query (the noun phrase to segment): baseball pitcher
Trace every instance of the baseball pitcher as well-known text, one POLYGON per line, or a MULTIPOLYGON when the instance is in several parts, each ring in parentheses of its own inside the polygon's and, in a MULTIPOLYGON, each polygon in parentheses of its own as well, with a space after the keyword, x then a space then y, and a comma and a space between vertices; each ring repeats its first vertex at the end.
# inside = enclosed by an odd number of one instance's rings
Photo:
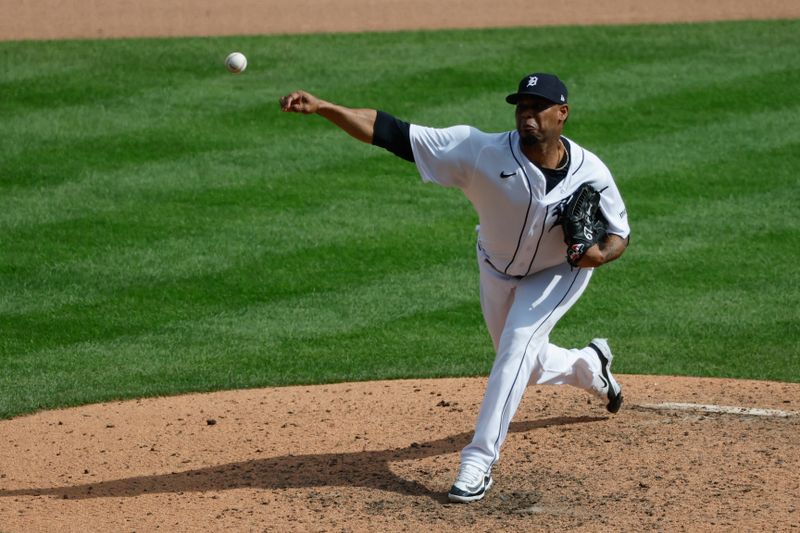
POLYGON ((568 349, 549 343, 550 331, 585 291, 595 268, 619 258, 629 242, 629 228, 625 206, 611 173, 597 156, 561 134, 569 113, 567 88, 557 76, 545 73, 526 75, 506 101, 515 107, 515 129, 501 133, 486 133, 465 125, 439 129, 410 124, 379 110, 346 108, 298 90, 279 99, 282 111, 321 115, 355 138, 386 149, 415 164, 423 181, 461 189, 477 211, 479 222, 476 251, 480 272, 480 303, 496 352, 472 442, 462 451, 460 469, 448 496, 451 501, 466 503, 482 499, 492 485, 491 467, 497 462, 512 419, 528 384, 572 385, 601 397, 608 411, 616 414, 622 403, 621 388, 610 371, 613 356, 606 339, 596 338, 582 349, 568 349))

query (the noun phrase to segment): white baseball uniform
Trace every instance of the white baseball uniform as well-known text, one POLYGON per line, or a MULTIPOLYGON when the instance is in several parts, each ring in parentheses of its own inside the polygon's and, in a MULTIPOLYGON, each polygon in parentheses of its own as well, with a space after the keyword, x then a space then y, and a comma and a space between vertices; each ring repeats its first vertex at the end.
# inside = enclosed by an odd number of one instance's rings
POLYGON ((549 334, 557 322, 580 297, 592 276, 593 269, 573 268, 566 262, 566 248, 562 227, 556 224, 560 206, 583 183, 590 183, 601 192, 600 208, 608 223, 608 232, 626 238, 630 231, 623 201, 610 172, 598 157, 568 139, 570 157, 566 177, 547 193, 545 174, 521 152, 517 131, 488 134, 466 125, 440 129, 410 125, 410 139, 415 162, 424 181, 461 189, 479 214, 477 253, 480 269, 480 299, 484 317, 496 350, 496 357, 488 382, 473 440, 462 452, 461 461, 489 472, 497 460, 511 421, 528 384, 568 384, 590 391, 601 370, 601 363, 592 348, 565 349, 549 343, 549 334))

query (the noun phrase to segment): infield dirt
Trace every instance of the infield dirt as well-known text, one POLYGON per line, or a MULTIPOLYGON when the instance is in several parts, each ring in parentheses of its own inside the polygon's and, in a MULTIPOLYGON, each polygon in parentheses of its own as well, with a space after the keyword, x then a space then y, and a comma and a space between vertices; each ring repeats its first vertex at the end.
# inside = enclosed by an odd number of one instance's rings
POLYGON ((531 531, 645 531, 788 531, 797 529, 800 486, 800 384, 623 375, 626 403, 617 415, 609 415, 599 403, 575 388, 529 387, 494 473, 495 485, 484 500, 470 505, 449 504, 445 495, 457 470, 459 450, 469 441, 485 383, 484 378, 374 382, 223 392, 111 403, 42 413, 1 422, 0 522, 4 531, 531 531), (703 405, 745 406, 780 411, 766 416, 663 409, 657 405, 673 401, 703 405))
MULTIPOLYGON (((495 472, 495 486, 483 501, 469 505, 449 504, 445 495, 458 468, 458 452, 470 439, 486 378, 376 382, 235 391, 138 400, 45 412, 0 422, 0 530, 10 532, 51 531, 594 531, 599 530, 732 531, 800 531, 800 384, 621 375, 626 401, 618 415, 611 415, 583 392, 568 388, 530 387, 522 401, 495 472), (704 411, 702 405, 739 407, 724 414, 704 411), (694 404, 680 408, 665 403, 694 404)), ((710 3, 669 0, 661 2, 567 0, 558 10, 540 11, 544 3, 504 0, 492 2, 353 0, 292 3, 291 9, 275 1, 236 0, 226 4, 201 0, 165 3, 152 0, 105 2, 50 0, 0 4, 0 39, 270 33, 528 25, 683 21, 800 17, 798 2, 726 0, 710 3)))

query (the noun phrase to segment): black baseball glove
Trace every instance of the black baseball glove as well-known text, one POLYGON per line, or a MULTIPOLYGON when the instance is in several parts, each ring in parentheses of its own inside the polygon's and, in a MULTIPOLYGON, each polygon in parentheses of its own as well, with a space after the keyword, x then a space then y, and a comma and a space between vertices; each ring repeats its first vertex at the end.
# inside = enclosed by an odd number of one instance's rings
POLYGON ((599 208, 600 200, 600 192, 588 183, 584 183, 567 199, 560 217, 561 224, 563 228, 567 250, 566 256, 568 262, 571 266, 576 267, 587 250, 606 236, 608 224, 599 208))

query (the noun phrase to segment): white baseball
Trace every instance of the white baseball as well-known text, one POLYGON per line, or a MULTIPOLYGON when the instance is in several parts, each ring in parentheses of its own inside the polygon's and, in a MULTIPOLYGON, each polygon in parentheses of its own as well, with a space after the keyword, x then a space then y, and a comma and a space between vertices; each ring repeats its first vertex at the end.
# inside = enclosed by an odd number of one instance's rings
POLYGON ((246 69, 247 65, 247 60, 243 53, 237 52, 233 52, 226 57, 225 61, 225 65, 228 71, 237 74, 242 72, 246 69))

